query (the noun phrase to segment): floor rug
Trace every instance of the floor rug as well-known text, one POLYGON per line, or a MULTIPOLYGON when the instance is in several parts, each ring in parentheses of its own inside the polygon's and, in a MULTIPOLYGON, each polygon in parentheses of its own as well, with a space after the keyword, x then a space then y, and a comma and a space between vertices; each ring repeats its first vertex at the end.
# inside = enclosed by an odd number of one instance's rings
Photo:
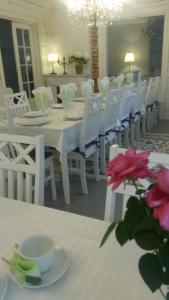
POLYGON ((136 142, 135 144, 135 148, 138 150, 148 150, 152 152, 157 152, 169 154, 169 135, 167 134, 160 134, 148 133, 141 137, 140 141, 136 142))

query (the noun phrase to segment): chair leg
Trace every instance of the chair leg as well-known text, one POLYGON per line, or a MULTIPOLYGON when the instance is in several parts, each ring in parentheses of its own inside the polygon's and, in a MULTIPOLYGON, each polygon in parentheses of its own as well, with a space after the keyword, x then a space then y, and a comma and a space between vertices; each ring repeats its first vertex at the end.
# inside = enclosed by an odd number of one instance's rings
POLYGON ((117 136, 117 142, 120 147, 121 145, 121 133, 118 133, 117 136))
POLYGON ((146 132, 146 116, 145 113, 142 117, 142 125, 141 123, 142 129, 142 134, 144 135, 146 132))
POLYGON ((88 190, 86 178, 86 166, 84 157, 81 157, 80 160, 80 176, 82 191, 84 194, 88 194, 88 190))
POLYGON ((126 147, 129 147, 129 128, 127 128, 129 127, 125 128, 125 141, 126 147))
POLYGON ((132 122, 130 128, 130 142, 133 147, 135 144, 135 137, 134 139, 135 135, 135 124, 136 123, 132 122))
POLYGON ((99 152, 98 148, 97 148, 94 154, 94 173, 96 181, 99 182, 100 180, 99 165, 99 152))
POLYGON ((101 170, 102 174, 105 174, 106 158, 105 151, 106 144, 105 146, 105 137, 101 137, 100 140, 100 156, 101 170))
POLYGON ((138 119, 136 123, 136 140, 139 141, 140 139, 140 119, 138 119))
POLYGON ((50 167, 50 174, 51 178, 50 182, 52 194, 53 201, 54 200, 58 199, 57 198, 56 187, 55 178, 54 169, 53 162, 52 160, 50 167))

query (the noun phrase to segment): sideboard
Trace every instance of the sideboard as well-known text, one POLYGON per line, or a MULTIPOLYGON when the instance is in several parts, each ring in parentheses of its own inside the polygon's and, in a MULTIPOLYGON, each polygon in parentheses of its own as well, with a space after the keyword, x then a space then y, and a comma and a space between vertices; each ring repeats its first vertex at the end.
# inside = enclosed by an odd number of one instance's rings
POLYGON ((44 75, 46 85, 49 86, 51 86, 53 93, 55 99, 57 99, 57 95, 58 87, 61 85, 66 84, 72 82, 76 84, 77 84, 78 89, 77 94, 77 96, 79 96, 81 95, 81 91, 80 89, 81 83, 91 78, 91 75, 89 74, 83 74, 79 75, 73 74, 62 75, 54 74, 47 74, 49 75, 44 75))

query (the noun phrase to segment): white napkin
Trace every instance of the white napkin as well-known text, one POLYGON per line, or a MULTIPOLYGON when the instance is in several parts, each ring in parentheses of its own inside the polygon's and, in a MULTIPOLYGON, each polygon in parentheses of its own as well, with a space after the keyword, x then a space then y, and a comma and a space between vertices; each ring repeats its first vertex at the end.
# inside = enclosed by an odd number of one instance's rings
POLYGON ((109 91, 110 87, 110 79, 108 77, 104 77, 104 78, 100 80, 98 78, 98 84, 99 92, 105 96, 108 91, 109 91))
POLYGON ((134 82, 134 74, 132 73, 127 73, 126 75, 127 79, 127 83, 130 84, 134 82))
POLYGON ((33 90, 32 92, 35 97, 36 104, 38 109, 40 110, 43 109, 43 110, 49 108, 54 102, 52 91, 50 87, 40 87, 38 88, 33 90))
POLYGON ((123 85, 125 77, 123 74, 120 74, 119 76, 115 78, 115 83, 117 88, 121 88, 123 85))
POLYGON ((91 79, 89 82, 89 80, 87 81, 82 83, 81 89, 83 97, 89 97, 94 95, 93 82, 92 84, 91 79))
POLYGON ((59 98, 61 98, 62 102, 65 108, 67 106, 72 102, 73 102, 76 96, 77 87, 76 84, 72 83, 68 83, 70 84, 62 85, 60 87, 60 91, 59 98))

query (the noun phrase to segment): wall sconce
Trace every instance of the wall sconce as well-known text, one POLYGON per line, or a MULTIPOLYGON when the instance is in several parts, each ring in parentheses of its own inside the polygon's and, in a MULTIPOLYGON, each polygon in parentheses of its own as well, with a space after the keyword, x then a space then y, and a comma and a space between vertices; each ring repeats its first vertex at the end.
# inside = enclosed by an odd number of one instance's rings
POLYGON ((55 70, 54 69, 54 62, 58 61, 57 60, 57 55, 54 53, 49 53, 48 56, 48 61, 52 63, 52 72, 49 74, 56 74, 55 70))
POLYGON ((129 67, 129 74, 130 72, 130 67, 131 63, 135 61, 134 53, 126 53, 125 58, 125 62, 128 63, 129 67))

